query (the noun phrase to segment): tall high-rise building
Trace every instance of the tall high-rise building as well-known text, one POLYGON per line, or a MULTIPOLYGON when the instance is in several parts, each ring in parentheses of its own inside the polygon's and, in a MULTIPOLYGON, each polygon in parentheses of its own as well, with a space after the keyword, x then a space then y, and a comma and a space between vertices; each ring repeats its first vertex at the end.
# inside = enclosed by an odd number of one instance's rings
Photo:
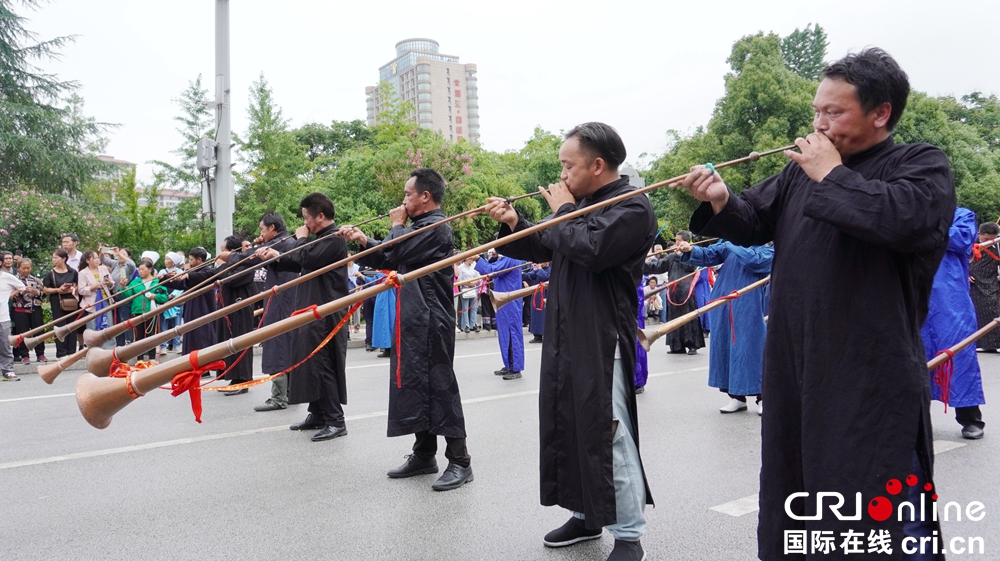
MULTIPOLYGON (((478 102, 477 69, 475 64, 461 64, 457 56, 446 55, 439 52, 439 44, 434 40, 422 38, 411 38, 396 43, 396 58, 379 68, 379 80, 390 84, 397 93, 400 101, 413 103, 414 109, 411 115, 420 127, 439 131, 445 139, 456 141, 462 137, 475 144, 480 141, 478 102)), ((365 88, 367 103, 367 121, 370 126, 376 125, 379 113, 383 110, 383 100, 378 86, 365 88)))

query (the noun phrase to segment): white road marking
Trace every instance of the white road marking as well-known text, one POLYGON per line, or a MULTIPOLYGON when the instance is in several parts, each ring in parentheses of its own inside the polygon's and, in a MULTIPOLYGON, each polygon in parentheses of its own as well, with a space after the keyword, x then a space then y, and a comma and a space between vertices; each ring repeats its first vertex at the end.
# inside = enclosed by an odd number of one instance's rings
MULTIPOLYGON (((712 507, 709 509, 736 517, 744 515, 758 510, 758 495, 754 494, 749 496, 712 507)), ((965 446, 967 444, 948 440, 936 440, 934 443, 934 451, 935 455, 965 446)))
MULTIPOLYGON (((455 360, 491 356, 500 356, 500 352, 492 352, 490 353, 483 353, 467 355, 463 355, 454 357, 455 360)), ((351 366, 346 367, 345 370, 379 367, 387 368, 389 363, 385 362, 379 362, 381 363, 351 366)), ((535 349, 526 349, 525 352, 541 352, 540 348, 535 349)))
POLYGON ((66 397, 75 396, 75 393, 67 393, 65 394, 54 394, 35 396, 18 398, 0 399, 0 403, 16 402, 23 401, 41 399, 62 397, 66 397))
POLYGON ((964 443, 947 440, 935 440, 933 443, 933 449, 935 455, 952 450, 966 446, 966 444, 964 443))
POLYGON ((712 510, 735 517, 741 516, 758 510, 758 493, 746 497, 732 501, 716 506, 709 508, 712 510))

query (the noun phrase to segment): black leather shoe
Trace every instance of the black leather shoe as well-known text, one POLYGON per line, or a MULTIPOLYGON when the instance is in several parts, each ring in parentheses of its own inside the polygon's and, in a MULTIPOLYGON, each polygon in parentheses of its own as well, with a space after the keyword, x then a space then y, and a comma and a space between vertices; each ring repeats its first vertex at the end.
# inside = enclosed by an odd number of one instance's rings
POLYGON ((977 426, 969 424, 963 427, 961 432, 964 439, 974 440, 983 438, 984 434, 984 430, 977 426))
POLYGON ((431 487, 436 491, 444 491, 456 489, 461 486, 474 480, 473 473, 471 467, 463 467, 457 464, 450 463, 444 472, 431 487))
POLYGON ((543 544, 548 547, 553 548, 563 547, 575 544, 584 541, 600 538, 603 532, 603 528, 593 529, 587 529, 584 521, 572 516, 564 525, 546 534, 543 539, 543 544))
POLYGON ((325 426, 311 437, 312 442, 316 442, 330 440, 347 434, 347 427, 325 426))
POLYGON ((405 478, 422 474, 431 474, 439 472, 436 458, 432 457, 428 459, 422 458, 416 454, 410 454, 405 457, 406 461, 401 465, 387 472, 388 477, 393 478, 405 478))
POLYGON ((504 367, 499 370, 495 371, 494 370, 494 374, 499 376, 503 376, 508 374, 510 372, 505 368, 507 367, 504 367))
POLYGON ((390 357, 390 350, 388 349, 382 349, 378 355, 376 355, 380 358, 386 358, 390 357))
POLYGON ((222 394, 228 396, 232 396, 244 394, 248 393, 248 388, 244 388, 238 390, 222 392, 222 394))
POLYGON ((372 345, 368 344, 366 344, 366 352, 372 352, 374 351, 374 347, 372 345))
POLYGON ((522 376, 521 372, 507 372, 507 373, 503 375, 503 380, 514 380, 522 378, 522 376))
POLYGON ((312 430, 317 430, 326 427, 325 423, 316 417, 309 413, 304 421, 300 423, 291 425, 289 429, 295 431, 312 430))
POLYGON ((687 351, 688 356, 689 355, 695 355, 697 354, 697 350, 696 348, 692 348, 687 351))
POLYGON ((645 553, 639 541, 630 542, 616 539, 614 548, 608 558, 608 561, 644 561, 646 557, 645 553))

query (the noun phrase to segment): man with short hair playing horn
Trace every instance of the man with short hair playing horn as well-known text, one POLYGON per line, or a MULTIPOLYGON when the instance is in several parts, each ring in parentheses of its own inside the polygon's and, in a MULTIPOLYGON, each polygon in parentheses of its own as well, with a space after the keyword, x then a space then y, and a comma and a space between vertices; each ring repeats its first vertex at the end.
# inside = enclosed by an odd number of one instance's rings
MULTIPOLYGON (((941 551, 940 523, 928 520, 905 523, 893 515, 883 522, 855 510, 853 499, 859 492, 868 501, 888 500, 892 514, 901 501, 928 505, 934 500, 930 388, 920 329, 927 313, 933 278, 946 249, 957 198, 947 157, 939 148, 925 144, 895 144, 891 133, 902 115, 910 89, 907 76, 885 51, 870 47, 826 66, 813 101, 815 132, 794 142, 801 152, 785 151, 790 161, 780 173, 735 196, 711 166, 695 166, 682 184, 701 203, 691 218, 691 229, 701 235, 719 236, 744 247, 775 241, 768 331, 762 389, 769 402, 769 414, 762 417, 758 550, 761 560, 786 559, 789 533, 840 536, 852 531, 867 541, 886 537, 893 554, 910 560, 915 544, 934 541, 941 551), (820 502, 823 493, 839 493, 848 500, 841 518, 820 502), (886 487, 915 474, 920 484, 902 487, 894 496, 886 487)), ((876 546, 850 556, 859 560, 885 559, 876 546)))
MULTIPOLYGON (((616 541, 608 561, 645 560, 640 540, 645 530, 644 506, 652 503, 640 457, 634 379, 639 286, 646 254, 658 228, 649 198, 638 195, 559 224, 498 248, 509 256, 538 263, 552 261, 541 362, 539 399, 541 503, 546 506, 558 505, 573 512, 567 523, 545 535, 542 542, 549 547, 563 547, 601 536, 606 526, 616 541)), ((555 218, 635 190, 617 171, 627 152, 616 130, 604 123, 586 123, 569 130, 558 154, 562 166, 561 181, 541 190, 555 218)), ((491 198, 486 211, 500 224, 500 238, 532 226, 503 199, 491 198)))
MULTIPOLYGON (((400 287, 398 299, 397 327, 390 355, 388 437, 415 434, 413 452, 402 465, 386 473, 392 479, 439 472, 436 457, 439 435, 445 438, 448 467, 432 486, 436 492, 455 489, 474 479, 466 443, 466 432, 459 388, 453 367, 455 342, 452 267, 446 267, 400 287)), ((389 212, 392 228, 383 242, 369 238, 356 227, 341 227, 340 235, 368 249, 441 221, 446 217, 440 208, 445 192, 445 181, 439 172, 429 168, 412 170, 404 188, 403 204, 389 212), (412 224, 406 228, 407 217, 412 224)), ((397 271, 403 274, 451 257, 455 249, 451 227, 443 224, 357 260, 360 264, 376 269, 397 271)))
MULTIPOLYGON (((1000 245, 996 242, 1000 233, 1000 225, 993 222, 985 222, 979 225, 978 244, 973 247, 973 256, 969 267, 970 295, 974 304, 977 318, 977 329, 980 329, 995 318, 1000 317, 1000 245)), ((977 341, 976 347, 990 353, 996 353, 1000 346, 1000 330, 996 329, 987 333, 977 341)))
MULTIPOLYGON (((347 310, 343 309, 301 327, 297 332, 292 360, 309 359, 289 374, 288 399, 289 404, 308 403, 308 415, 304 421, 290 426, 291 431, 318 430, 310 439, 315 442, 330 440, 347 434, 343 407, 347 402, 346 373, 346 357, 349 326, 345 324, 327 344, 320 348, 324 340, 346 316, 347 310)), ((310 234, 322 240, 301 250, 281 255, 274 247, 263 247, 256 250, 257 257, 263 260, 281 256, 273 265, 274 270, 298 272, 304 275, 347 258, 347 243, 335 233, 339 230, 334 223, 335 211, 333 202, 326 194, 314 192, 301 199, 300 206, 304 224, 294 231, 295 242, 288 250, 307 244, 310 234)), ((297 286, 295 307, 303 311, 314 305, 321 305, 349 294, 346 264, 297 286)))

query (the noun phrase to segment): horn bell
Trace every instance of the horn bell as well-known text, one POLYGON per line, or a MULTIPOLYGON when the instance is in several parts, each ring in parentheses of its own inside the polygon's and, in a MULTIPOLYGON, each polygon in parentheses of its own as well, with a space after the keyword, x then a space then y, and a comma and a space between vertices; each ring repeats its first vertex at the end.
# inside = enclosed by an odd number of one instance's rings
POLYGON ((59 362, 52 363, 38 366, 37 371, 40 378, 46 383, 51 385, 59 374, 65 370, 59 362))
POLYGON ((99 377, 107 377, 110 373, 111 366, 114 359, 114 351, 96 347, 89 349, 86 355, 86 365, 87 371, 99 377))
POLYGON ((83 339, 85 345, 90 348, 100 348, 104 343, 111 339, 107 339, 105 333, 115 326, 112 326, 107 329, 99 331, 88 329, 84 330, 83 339))
POLYGON ((60 341, 64 341, 66 336, 71 332, 64 326, 57 326, 52 329, 55 334, 56 338, 60 341))
POLYGON ((43 342, 44 336, 40 336, 36 337, 29 337, 24 339, 23 342, 27 349, 31 350, 32 349, 42 342, 43 342))
POLYGON ((647 328, 637 330, 637 339, 643 349, 649 352, 654 342, 663 336, 655 327, 649 327, 647 328))
POLYGON ((115 413, 121 410, 134 400, 129 394, 126 388, 126 382, 125 378, 98 377, 88 372, 83 372, 77 380, 76 389, 77 403, 81 413, 87 422, 92 426, 98 429, 103 429, 109 426, 115 413))

